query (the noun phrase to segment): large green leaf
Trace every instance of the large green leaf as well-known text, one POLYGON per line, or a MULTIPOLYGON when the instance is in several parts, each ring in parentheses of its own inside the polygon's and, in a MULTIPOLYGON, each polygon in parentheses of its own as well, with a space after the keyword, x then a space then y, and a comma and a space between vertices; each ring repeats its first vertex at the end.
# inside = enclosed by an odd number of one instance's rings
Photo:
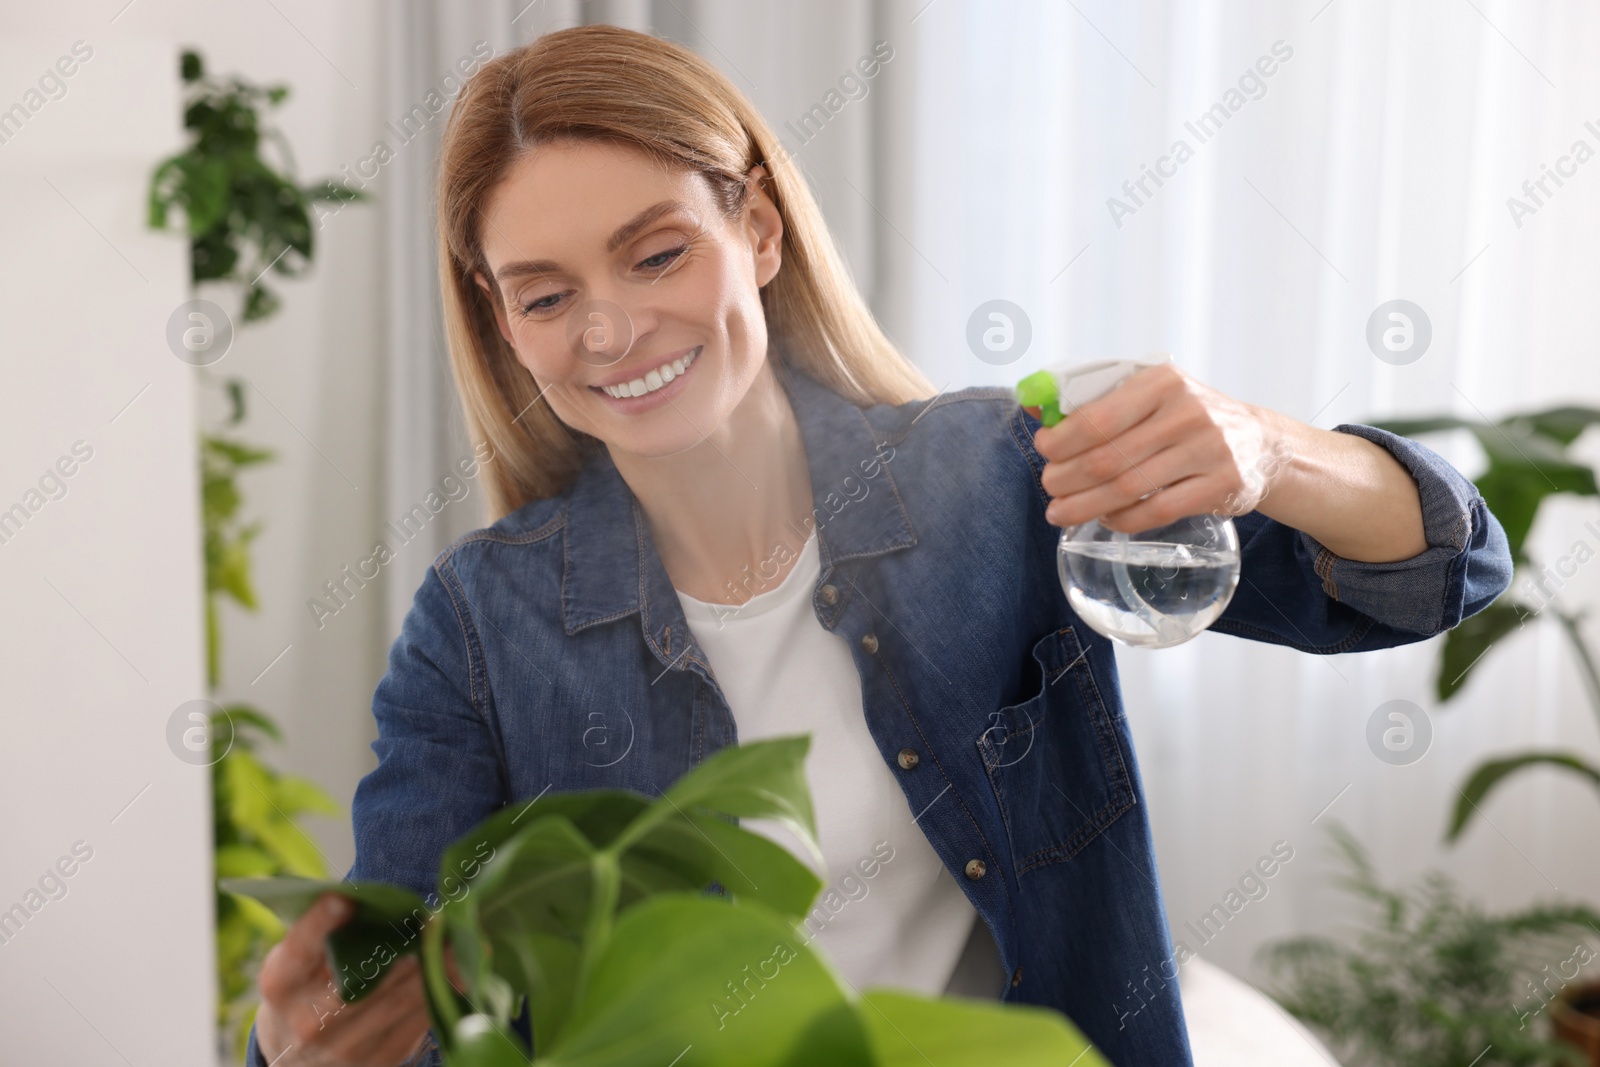
POLYGON ((735 898, 755 900, 788 917, 797 919, 805 914, 823 885, 817 875, 785 848, 767 837, 744 830, 716 816, 693 812, 678 813, 656 824, 622 856, 625 880, 632 866, 641 861, 656 869, 670 871, 698 887, 714 881, 735 898))
POLYGON ((440 893, 455 902, 448 911, 451 935, 477 1011, 505 1023, 518 1008, 517 990, 528 992, 536 1047, 546 1047, 557 1033, 571 1002, 581 960, 580 948, 594 907, 596 853, 613 854, 619 874, 616 910, 662 893, 702 891, 716 884, 735 899, 759 901, 791 919, 803 915, 820 888, 819 878, 778 843, 741 829, 702 808, 707 801, 766 811, 801 812, 783 792, 759 804, 746 796, 740 763, 784 783, 790 763, 803 760, 805 746, 786 740, 732 749, 706 773, 715 788, 697 788, 690 773, 687 805, 615 791, 556 794, 509 806, 452 844, 441 863, 440 893))
POLYGON ((1464 687, 1468 678, 1492 646, 1521 626, 1527 612, 1509 599, 1502 596, 1480 612, 1467 618, 1446 633, 1436 681, 1436 693, 1441 702, 1449 700, 1464 687))
POLYGON ((1577 756, 1568 753, 1548 752, 1529 752, 1513 756, 1484 762, 1472 774, 1465 786, 1461 787, 1452 820, 1446 838, 1449 842, 1456 840, 1490 793, 1507 777, 1527 767, 1541 765, 1559 767, 1573 772, 1588 780, 1590 784, 1600 788, 1600 771, 1577 756))
POLYGON ((951 999, 936 1000, 893 991, 868 991, 855 1009, 868 1035, 877 1067, 967 1067, 1000 1062, 1009 1067, 1110 1067, 1089 1041, 1059 1013, 1040 1008, 951 999))
POLYGON ((731 746, 712 755, 663 794, 661 801, 629 828, 624 837, 637 839, 647 834, 655 823, 669 819, 674 812, 683 814, 697 808, 742 818, 765 818, 774 820, 788 828, 821 865, 821 852, 817 844, 814 813, 804 771, 804 759, 809 747, 809 735, 770 739, 745 746, 731 746))
POLYGON ((641 794, 617 790, 590 790, 581 792, 547 793, 531 801, 516 801, 483 821, 450 845, 443 854, 440 871, 440 895, 449 896, 446 878, 474 880, 481 869, 513 835, 547 815, 558 815, 568 820, 596 848, 606 847, 651 803, 641 794))
POLYGON ((1485 502, 1502 524, 1515 560, 1525 560, 1524 543, 1544 499, 1559 492, 1593 496, 1598 492, 1594 471, 1586 465, 1568 459, 1557 444, 1541 436, 1490 427, 1478 432, 1478 438, 1489 458, 1489 467, 1474 480, 1485 502))
POLYGON ((420 948, 420 930, 433 913, 421 897, 403 888, 378 883, 334 881, 281 877, 264 879, 223 879, 219 886, 225 891, 254 899, 266 905, 287 924, 292 924, 326 892, 338 893, 356 904, 356 914, 330 934, 327 940, 327 962, 339 995, 347 1003, 355 1003, 373 990, 392 963, 420 948))
POLYGON ((1438 416, 1422 418, 1375 420, 1371 425, 1405 437, 1411 437, 1454 429, 1466 429, 1476 431, 1484 425, 1480 421, 1452 416, 1438 416))
POLYGON ((669 893, 622 912, 606 949, 578 995, 571 1015, 557 1042, 538 1061, 551 1067, 681 1067, 794 1067, 802 1064, 865 1067, 873 1063, 866 1038, 832 972, 779 915, 753 903, 738 905, 702 896, 669 893))
POLYGON ((1570 445, 1590 425, 1600 424, 1600 409, 1577 406, 1563 406, 1539 412, 1513 416, 1503 421, 1502 425, 1552 438, 1564 446, 1570 445))
MULTIPOLYGON (((535 1043, 542 1045, 554 1037, 571 1002, 578 974, 579 946, 592 910, 596 845, 564 814, 548 813, 524 823, 514 835, 502 841, 461 896, 447 907, 447 923, 474 1009, 504 1024, 518 1011, 520 993, 526 993, 531 1010, 535 1043)), ((629 807, 627 800, 613 796, 584 813, 593 818, 608 809, 629 807)))

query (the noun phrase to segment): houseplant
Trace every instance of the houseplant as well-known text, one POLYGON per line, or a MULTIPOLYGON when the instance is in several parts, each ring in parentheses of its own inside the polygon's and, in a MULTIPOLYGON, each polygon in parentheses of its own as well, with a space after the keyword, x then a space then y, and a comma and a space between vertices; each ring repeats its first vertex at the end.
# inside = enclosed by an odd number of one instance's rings
MULTIPOLYGON (((210 78, 198 53, 184 51, 179 72, 187 87, 184 120, 189 142, 183 151, 160 163, 152 177, 148 197, 148 225, 155 229, 181 228, 189 240, 191 285, 217 284, 242 290, 241 321, 260 321, 278 311, 281 301, 261 280, 270 272, 293 277, 310 265, 315 243, 309 212, 318 201, 347 202, 365 197, 332 180, 303 187, 294 180, 287 143, 279 132, 260 122, 260 108, 280 105, 289 95, 286 86, 258 87, 241 80, 210 78), (274 144, 282 160, 275 166, 260 153, 264 143, 274 144)), ((338 814, 338 808, 327 794, 308 780, 278 773, 258 756, 261 740, 281 741, 281 731, 267 713, 245 703, 231 703, 214 711, 209 732, 212 752, 213 836, 217 877, 287 874, 326 878, 325 862, 297 822, 304 814, 338 814)), ((214 697, 220 688, 220 603, 226 599, 251 612, 257 609, 250 549, 262 526, 242 519, 241 471, 273 461, 273 454, 231 436, 246 417, 244 383, 237 379, 207 382, 223 391, 229 410, 223 427, 200 437, 200 468, 207 681, 214 697)), ((255 1013, 253 994, 255 969, 284 928, 274 914, 256 902, 217 890, 216 919, 219 1040, 241 1057, 255 1013)))
POLYGON ((1382 887, 1362 849, 1342 826, 1329 831, 1347 868, 1339 883, 1363 909, 1365 919, 1352 938, 1302 937, 1271 944, 1261 951, 1280 984, 1273 994, 1289 1012, 1320 1032, 1343 1062, 1353 1067, 1519 1067, 1588 1063, 1587 1057, 1569 1045, 1543 1036, 1543 1017, 1586 970, 1593 975, 1599 957, 1590 943, 1600 934, 1600 913, 1580 905, 1537 906, 1511 915, 1491 915, 1463 899, 1446 876, 1432 871, 1408 889, 1382 887))
POLYGON ((399 887, 284 878, 225 882, 225 889, 257 898, 292 922, 326 890, 344 894, 358 905, 355 916, 327 938, 328 968, 344 1001, 360 1000, 402 956, 420 951, 434 1034, 450 1067, 498 1067, 529 1063, 528 1045, 516 1019, 525 1009, 536 1065, 596 1067, 909 1067, 939 1062, 1106 1067, 1105 1061, 1065 1018, 1047 1009, 849 989, 810 945, 801 924, 821 886, 815 874, 781 846, 731 821, 740 818, 778 819, 814 852, 814 818, 802 768, 808 737, 772 739, 717 752, 655 799, 623 791, 598 790, 548 795, 504 809, 464 835, 445 851, 433 903, 399 887), (452 949, 464 989, 459 992, 446 975, 445 947, 452 949))
MULTIPOLYGON (((1441 703, 1456 697, 1490 649, 1540 615, 1552 617, 1567 640, 1584 683, 1591 709, 1600 722, 1600 662, 1582 634, 1585 611, 1561 606, 1556 594, 1600 549, 1600 524, 1585 523, 1584 533, 1554 565, 1541 566, 1528 554, 1525 542, 1544 501, 1555 494, 1597 496, 1595 470, 1570 456, 1569 449, 1588 427, 1600 422, 1600 409, 1564 406, 1509 416, 1494 423, 1448 416, 1382 422, 1381 426, 1405 437, 1463 428, 1473 434, 1487 457, 1487 467, 1475 480, 1482 497, 1504 527, 1515 566, 1525 575, 1494 603, 1447 633, 1435 683, 1441 703)), ((1578 752, 1532 749, 1482 761, 1459 788, 1445 839, 1457 841, 1491 792, 1508 779, 1536 766, 1562 770, 1600 789, 1600 764, 1578 752)), ((1588 1052, 1595 1067, 1600 1067, 1600 980, 1566 989, 1554 1010, 1558 1031, 1588 1052)))
MULTIPOLYGON (((1585 529, 1589 539, 1580 539, 1555 567, 1539 567, 1527 552, 1526 541, 1543 501, 1556 494, 1599 495, 1594 469, 1568 455, 1570 447, 1588 427, 1600 422, 1600 409, 1569 406, 1510 416, 1493 423, 1450 416, 1380 422, 1376 425, 1406 437, 1458 429, 1470 430, 1486 454, 1488 467, 1474 479, 1482 497, 1505 530, 1514 564, 1526 576, 1488 607, 1446 633, 1435 685, 1441 703, 1461 693, 1469 678, 1491 648, 1541 614, 1553 617, 1569 640, 1595 716, 1600 723, 1600 668, 1582 633, 1584 611, 1563 609, 1555 600, 1555 593, 1600 547, 1600 528, 1591 522, 1585 529)), ((1536 750, 1508 755, 1481 763, 1461 786, 1446 836, 1451 842, 1457 840, 1489 794, 1509 777, 1534 766, 1560 768, 1600 788, 1600 765, 1576 752, 1536 750)))

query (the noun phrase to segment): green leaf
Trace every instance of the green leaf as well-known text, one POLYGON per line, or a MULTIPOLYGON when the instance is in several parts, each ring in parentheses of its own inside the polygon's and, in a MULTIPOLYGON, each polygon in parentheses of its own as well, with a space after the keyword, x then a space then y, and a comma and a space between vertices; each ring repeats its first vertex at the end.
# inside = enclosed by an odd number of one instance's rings
POLYGON ((1411 437, 1454 429, 1467 429, 1475 432, 1483 428, 1485 424, 1479 421, 1449 415, 1423 418, 1382 420, 1371 422, 1373 426, 1404 437, 1411 437))
POLYGON ((277 858, 287 872, 302 877, 317 878, 326 877, 328 872, 320 851, 307 833, 274 806, 271 819, 258 823, 253 829, 253 835, 268 852, 277 858))
POLYGON ((222 544, 219 559, 211 577, 214 581, 216 591, 229 595, 242 606, 252 611, 259 608, 251 577, 251 562, 248 539, 241 537, 236 540, 222 544))
POLYGON ((347 182, 326 180, 324 182, 305 187, 303 193, 308 200, 330 202, 362 202, 370 200, 369 194, 352 187, 347 182))
POLYGON ((791 919, 803 917, 823 885, 814 872, 778 843, 712 815, 692 812, 659 822, 624 854, 624 879, 637 867, 629 859, 646 860, 656 869, 672 872, 687 882, 699 886, 715 881, 735 898, 754 900, 791 919))
POLYGON ((230 402, 230 413, 227 420, 230 424, 237 424, 244 419, 246 412, 246 406, 243 389, 244 383, 238 379, 229 379, 225 384, 225 390, 230 402))
POLYGON ((1468 678, 1492 646, 1522 625, 1528 613, 1509 598, 1502 596, 1480 612, 1467 618, 1446 633, 1436 681, 1436 694, 1441 702, 1450 700, 1464 687, 1468 678))
POLYGON ((1461 788, 1451 823, 1445 839, 1452 842, 1458 839, 1467 824, 1478 811, 1488 794, 1507 777, 1527 767, 1543 765, 1565 768, 1585 778, 1593 785, 1600 789, 1600 771, 1576 755, 1550 752, 1531 752, 1484 762, 1474 771, 1465 786, 1461 788))
POLYGON ((1003 1062, 1009 1067, 1060 1067, 1069 1063, 1077 1067, 1110 1067, 1089 1041, 1060 1014, 1043 1008, 992 1004, 975 1000, 931 999, 888 990, 868 991, 855 1010, 868 1035, 877 1067, 962 1067, 996 1061, 996 1050, 1004 1049, 1003 1062))
POLYGON ((506 808, 451 845, 441 863, 440 894, 450 900, 461 896, 461 882, 470 885, 466 895, 450 909, 452 934, 478 1009, 505 1021, 510 987, 529 992, 537 1047, 547 1047, 570 1003, 580 958, 579 948, 593 905, 592 863, 598 850, 618 848, 619 910, 659 893, 703 890, 715 882, 737 898, 760 901, 792 919, 802 916, 821 886, 815 874, 779 844, 695 808, 686 811, 624 791, 553 794, 506 808), (644 827, 639 835, 622 836, 633 824, 644 827), (471 931, 483 931, 475 943, 471 931))
POLYGON ((248 845, 232 844, 217 849, 215 857, 216 874, 220 878, 236 878, 265 877, 278 873, 280 866, 274 857, 260 848, 248 845))
POLYGON ((1474 432, 1489 461, 1489 467, 1474 480, 1486 503, 1504 527, 1514 560, 1526 561, 1523 546, 1543 499, 1558 492, 1592 496, 1600 492, 1592 469, 1565 456, 1563 446, 1549 438, 1532 433, 1509 421, 1506 425, 1474 427, 1474 432))
POLYGON ((276 722, 263 712, 249 705, 235 703, 224 706, 221 711, 227 715, 231 722, 236 735, 241 735, 246 728, 256 730, 275 741, 282 741, 282 733, 276 722))
POLYGON ((755 904, 736 905, 701 896, 668 894, 623 911, 605 950, 577 997, 566 1027, 538 1062, 555 1067, 699 1067, 734 1064, 746 1067, 793 1067, 798 1064, 869 1065, 873 1062, 864 1035, 831 971, 781 917, 755 904))
POLYGON ((654 825, 674 814, 685 815, 696 808, 742 818, 772 818, 791 831, 821 867, 823 858, 816 842, 815 817, 804 773, 804 760, 810 744, 809 735, 770 739, 743 746, 730 746, 715 753, 673 785, 651 809, 623 835, 629 841, 644 837, 654 825))
POLYGON ((223 890, 257 900, 271 909, 287 925, 297 920, 326 892, 338 893, 356 904, 355 914, 328 936, 326 957, 340 997, 347 1003, 355 1003, 372 991, 396 960, 419 949, 421 930, 433 914, 423 899, 406 889, 377 883, 316 880, 288 877, 265 879, 224 879, 220 884, 223 890))
POLYGON ((281 308, 281 300, 265 286, 258 282, 248 287, 242 321, 248 322, 257 321, 269 317, 281 308))
POLYGON ((1600 423, 1600 409, 1576 406, 1563 406, 1539 412, 1513 416, 1501 423, 1509 429, 1522 430, 1552 438, 1563 446, 1568 446, 1590 426, 1600 423))
POLYGON ((545 1045, 555 1034, 573 996, 580 955, 578 945, 590 913, 595 845, 564 815, 547 814, 522 827, 512 838, 502 843, 464 895, 451 903, 449 926, 476 1008, 507 1022, 515 997, 506 997, 507 982, 520 981, 532 1007, 535 1045, 545 1045))
POLYGON ((448 895, 445 877, 476 879, 479 869, 517 832, 547 815, 558 815, 569 820, 595 848, 608 846, 651 802, 641 794, 617 790, 589 790, 580 792, 547 793, 531 801, 517 801, 486 819, 449 846, 442 856, 440 894, 448 895))
POLYGON ((517 1039, 497 1020, 481 1014, 465 1015, 457 1025, 447 1059, 451 1067, 525 1067, 531 1061, 517 1039))
POLYGON ((285 816, 292 819, 304 813, 311 813, 332 816, 341 814, 342 809, 321 787, 308 779, 295 776, 282 775, 274 782, 273 797, 277 809, 285 816))
MULTIPOLYGON (((216 436, 208 436, 203 439, 203 446, 236 467, 243 467, 274 461, 277 453, 270 449, 257 448, 216 436)), ((229 382, 230 386, 237 388, 238 382, 229 382)))

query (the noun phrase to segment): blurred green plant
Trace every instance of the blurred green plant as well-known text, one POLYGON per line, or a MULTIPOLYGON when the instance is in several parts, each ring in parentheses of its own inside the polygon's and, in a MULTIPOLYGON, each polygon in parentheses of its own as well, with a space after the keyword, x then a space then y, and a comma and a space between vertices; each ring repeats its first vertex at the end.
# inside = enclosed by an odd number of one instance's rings
POLYGON ((1600 934, 1600 914, 1582 905, 1541 905, 1510 915, 1490 915, 1463 899, 1449 879, 1435 870, 1405 890, 1382 887, 1363 849, 1342 826, 1329 830, 1347 871, 1336 881, 1362 908, 1364 919, 1348 940, 1309 936, 1272 943, 1260 951, 1279 984, 1271 993, 1290 1013, 1324 1035, 1341 1063, 1369 1067, 1525 1067, 1589 1063, 1581 1051, 1544 1036, 1540 1017, 1546 1004, 1573 975, 1558 976, 1556 989, 1547 984, 1582 949, 1584 961, 1596 959, 1584 940, 1600 934))
POLYGON ((224 888, 259 899, 291 923, 327 891, 355 901, 356 914, 327 939, 328 966, 343 1001, 356 1002, 403 956, 420 951, 433 1032, 450 1067, 514 1067, 531 1061, 515 1021, 526 1009, 536 1063, 553 1067, 661 1067, 685 1058, 701 1067, 923 1067, 932 1049, 943 1063, 1109 1067, 1064 1016, 1043 1008, 847 988, 809 942, 801 924, 822 885, 810 868, 774 842, 731 821, 740 818, 777 819, 815 855, 815 822, 802 765, 810 738, 793 736, 726 748, 705 761, 657 798, 612 789, 551 794, 505 808, 459 838, 442 855, 436 906, 398 886, 283 879, 229 881, 224 888), (462 978, 463 993, 446 976, 447 945, 462 978))
MULTIPOLYGON (((215 745, 232 741, 225 756, 212 765, 214 846, 216 875, 219 879, 290 875, 322 879, 329 874, 320 853, 296 822, 304 814, 336 816, 341 810, 325 792, 307 779, 277 773, 255 754, 259 738, 282 741, 278 726, 259 710, 244 704, 230 704, 213 715, 211 736, 215 745)), ((268 949, 283 937, 284 927, 270 910, 253 900, 218 890, 216 894, 217 967, 219 992, 217 1025, 226 1045, 242 1060, 258 1005, 254 999, 255 972, 268 949)))
MULTIPOLYGON (((1516 568, 1550 577, 1527 553, 1526 541, 1542 504, 1551 496, 1563 494, 1600 496, 1594 469, 1568 455, 1568 449, 1587 428, 1600 422, 1600 409, 1564 406, 1489 422, 1448 416, 1378 422, 1378 426, 1406 437, 1463 429, 1471 432, 1487 457, 1488 465, 1474 480, 1485 502, 1504 528, 1516 568)), ((1437 698, 1444 703, 1459 694, 1490 648, 1537 616, 1545 613, 1556 619, 1572 648, 1596 718, 1600 723, 1600 673, 1595 656, 1582 635, 1583 610, 1565 610, 1551 602, 1533 603, 1514 585, 1493 603, 1446 633, 1435 683, 1437 698)), ((1541 766, 1567 770, 1600 789, 1600 768, 1578 753, 1555 751, 1528 751, 1482 762, 1460 787, 1445 839, 1457 841, 1491 791, 1518 771, 1541 766)))
POLYGON ((174 209, 181 212, 191 248, 191 281, 195 285, 208 281, 232 282, 244 288, 243 322, 267 318, 281 306, 278 297, 260 281, 270 271, 292 278, 310 267, 315 243, 310 210, 315 202, 343 203, 368 199, 343 181, 326 180, 302 186, 291 176, 293 164, 288 142, 277 129, 261 125, 260 109, 280 106, 290 93, 286 85, 259 87, 236 78, 220 79, 207 76, 200 54, 187 50, 181 56, 181 76, 188 89, 184 118, 190 141, 185 150, 160 163, 149 188, 148 223, 152 229, 168 229, 174 209), (282 158, 282 171, 261 156, 263 141, 271 141, 282 158))
MULTIPOLYGON (((241 80, 208 78, 199 53, 184 51, 179 72, 187 88, 184 121, 189 141, 185 150, 157 165, 148 192, 148 226, 161 230, 173 229, 173 212, 181 213, 190 248, 191 286, 216 281, 243 289, 242 321, 262 321, 281 309, 280 299, 260 281, 269 271, 292 278, 310 266, 315 246, 310 211, 316 201, 348 202, 368 199, 339 181, 302 186, 292 177, 292 157, 282 133, 261 122, 260 109, 279 106, 289 95, 286 86, 258 87, 241 80), (264 140, 276 145, 284 169, 276 169, 259 154, 264 140)), ((339 815, 340 809, 326 793, 307 779, 278 773, 257 755, 261 741, 282 742, 281 731, 270 717, 250 704, 232 703, 213 714, 209 741, 222 755, 212 764, 213 832, 217 878, 283 875, 328 878, 323 858, 297 821, 305 815, 339 815)), ((241 472, 274 461, 274 453, 239 441, 231 433, 245 420, 244 382, 228 378, 220 383, 229 405, 224 432, 202 434, 199 446, 207 680, 214 697, 221 684, 221 602, 226 599, 251 612, 258 610, 250 549, 263 524, 242 519, 241 472)), ((218 889, 216 899, 218 1026, 221 1043, 242 1060, 255 1014, 254 985, 260 961, 283 934, 283 926, 268 908, 218 889)))

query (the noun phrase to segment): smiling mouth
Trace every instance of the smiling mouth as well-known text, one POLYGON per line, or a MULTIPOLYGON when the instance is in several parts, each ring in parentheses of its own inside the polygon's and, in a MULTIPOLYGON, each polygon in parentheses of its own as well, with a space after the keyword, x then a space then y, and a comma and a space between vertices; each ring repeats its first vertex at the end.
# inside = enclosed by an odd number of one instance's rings
POLYGON ((698 357, 703 346, 698 346, 686 355, 655 368, 644 375, 626 382, 595 387, 617 400, 643 396, 656 392, 684 374, 698 357))

